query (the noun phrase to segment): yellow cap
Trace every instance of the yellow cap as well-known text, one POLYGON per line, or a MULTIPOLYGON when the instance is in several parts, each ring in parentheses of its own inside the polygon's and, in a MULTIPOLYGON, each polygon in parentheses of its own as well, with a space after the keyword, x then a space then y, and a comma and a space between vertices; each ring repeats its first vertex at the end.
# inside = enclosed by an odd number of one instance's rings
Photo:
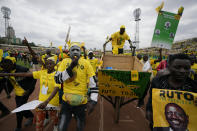
POLYGON ((125 26, 123 25, 122 24, 120 28, 124 28, 125 30, 125 26))

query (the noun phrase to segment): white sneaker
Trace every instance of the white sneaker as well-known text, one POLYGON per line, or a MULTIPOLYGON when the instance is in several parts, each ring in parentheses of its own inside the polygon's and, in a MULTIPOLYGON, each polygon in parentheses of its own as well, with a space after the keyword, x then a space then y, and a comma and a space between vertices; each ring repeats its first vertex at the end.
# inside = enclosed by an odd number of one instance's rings
POLYGON ((54 127, 53 131, 58 131, 58 126, 57 125, 55 126, 54 127))
POLYGON ((44 126, 45 126, 49 123, 49 119, 47 119, 45 118, 43 125, 44 126))

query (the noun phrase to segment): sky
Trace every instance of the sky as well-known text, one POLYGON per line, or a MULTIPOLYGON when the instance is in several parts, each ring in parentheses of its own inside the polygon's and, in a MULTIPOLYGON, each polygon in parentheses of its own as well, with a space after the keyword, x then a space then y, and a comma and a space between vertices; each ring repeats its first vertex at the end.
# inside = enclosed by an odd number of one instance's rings
MULTIPOLYGON (((22 38, 26 37, 29 42, 33 42, 45 46, 49 46, 51 41, 53 44, 53 46, 57 47, 65 44, 65 40, 66 36, 69 26, 71 26, 70 37, 71 41, 80 42, 85 42, 85 46, 89 49, 92 48, 102 49, 104 42, 105 44, 106 37, 111 35, 113 33, 119 31, 120 25, 125 25, 127 34, 129 35, 132 41, 134 41, 135 31, 135 23, 133 15, 133 11, 137 8, 141 8, 141 20, 139 23, 139 32, 140 48, 150 47, 157 18, 158 13, 154 10, 164 1, 164 6, 163 10, 175 13, 177 13, 179 7, 183 6, 184 10, 183 15, 180 21, 174 41, 176 41, 194 37, 197 37, 197 0, 4 0, 0 0, 0 7, 5 6, 11 9, 10 22, 15 31, 16 37, 22 38)), ((4 26, 4 21, 2 13, 0 13, 0 36, 4 36, 5 27, 4 26)), ((126 50, 130 47, 127 41, 125 45, 126 50)), ((107 44, 107 49, 111 49, 111 44, 107 44)))

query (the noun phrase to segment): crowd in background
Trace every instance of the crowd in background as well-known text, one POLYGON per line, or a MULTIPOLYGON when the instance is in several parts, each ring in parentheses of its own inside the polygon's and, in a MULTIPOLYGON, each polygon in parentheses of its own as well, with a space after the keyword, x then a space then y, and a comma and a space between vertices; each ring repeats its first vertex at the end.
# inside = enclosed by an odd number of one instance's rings
MULTIPOLYGON (((169 50, 157 48, 141 49, 136 51, 136 57, 142 62, 144 66, 142 70, 143 71, 147 71, 152 73, 152 78, 156 77, 157 76, 159 71, 163 71, 164 73, 162 74, 168 74, 169 70, 164 70, 169 68, 169 60, 173 58, 174 54, 181 53, 187 55, 190 60, 191 64, 191 68, 190 73, 189 75, 192 80, 197 81, 197 55, 196 46, 192 46, 195 44, 188 44, 191 46, 180 44, 178 44, 173 47, 173 49, 169 51, 169 50)), ((52 61, 54 70, 58 71, 59 66, 60 66, 62 61, 67 58, 70 58, 70 51, 66 49, 61 50, 57 49, 52 51, 49 49, 32 52, 32 49, 28 47, 23 50, 20 50, 12 48, 5 48, 4 50, 0 49, 0 61, 4 61, 5 63, 5 59, 9 59, 10 60, 14 63, 19 64, 21 60, 23 62, 22 66, 29 64, 29 68, 34 68, 35 63, 40 65, 38 67, 40 71, 45 69, 49 70, 49 68, 47 64, 51 62, 48 61, 52 61)), ((84 46, 79 48, 81 51, 80 58, 87 59, 92 67, 93 71, 97 74, 98 69, 102 67, 102 60, 100 60, 101 55, 100 57, 98 54, 96 59, 93 51, 86 51, 86 48, 84 46)), ((1 103, 0 104, 2 110, 1 117, 3 117, 9 114, 9 110, 1 103)), ((21 114, 17 114, 17 126, 16 131, 20 131, 21 127, 21 114)), ((56 82, 58 81, 60 85, 58 85, 60 98, 60 101, 62 101, 61 96, 62 98, 61 94, 63 94, 63 89, 60 87, 63 87, 59 81, 60 77, 56 82)), ((29 93, 27 97, 25 97, 26 101, 21 102, 23 103, 17 101, 19 98, 16 99, 16 104, 18 104, 17 107, 27 102, 28 98, 31 93, 29 93)), ((29 121, 27 121, 26 125, 29 125, 32 121, 33 113, 32 115, 30 111, 28 116, 27 114, 27 118, 30 117, 29 121)), ((141 99, 136 107, 141 107, 144 103, 141 99)), ((54 129, 57 124, 57 120, 55 120, 59 118, 55 117, 53 117, 55 122, 54 123, 54 129)), ((32 79, 35 78, 39 79, 40 77, 38 75, 34 77, 34 74, 31 74, 32 79)), ((76 61, 72 59, 71 63, 75 64, 76 61)), ((123 55, 131 55, 131 53, 126 53, 123 55)), ((36 128, 42 130, 43 126, 36 128)), ((83 128, 82 125, 78 125, 78 127, 83 128)), ((3 67, 1 64, 1 70, 2 72, 3 67)), ((57 114, 55 111, 56 114, 49 114, 53 116, 57 114)), ((10 95, 10 91, 8 91, 7 94, 10 95)), ((73 68, 77 65, 73 65, 72 69, 73 68)), ((184 59, 188 59, 185 57, 184 55, 184 59)), ((68 73, 68 71, 66 75, 70 74, 68 73)), ((26 71, 21 71, 24 72, 28 72, 26 71)), ((66 74, 61 74, 62 75, 66 76, 64 75, 66 74)), ((19 96, 20 98, 20 94, 19 92, 19 96)), ((43 116, 42 119, 44 120, 43 116)), ((43 125, 43 120, 42 123, 43 125)))

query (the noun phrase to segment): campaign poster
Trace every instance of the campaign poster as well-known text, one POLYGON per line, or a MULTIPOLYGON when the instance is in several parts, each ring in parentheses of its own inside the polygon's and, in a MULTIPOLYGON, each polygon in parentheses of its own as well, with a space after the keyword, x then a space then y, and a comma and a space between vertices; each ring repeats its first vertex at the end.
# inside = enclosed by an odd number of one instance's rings
POLYGON ((175 90, 159 89, 153 89, 152 92, 152 96, 153 116, 153 120, 154 124, 153 127, 153 131, 196 131, 197 129, 197 104, 196 106, 195 102, 197 99, 197 93, 195 93, 184 91, 175 90))
POLYGON ((164 11, 160 11, 158 14, 158 16, 156 24, 153 35, 152 42, 151 46, 153 47, 157 47, 162 48, 171 49, 172 43, 173 45, 174 38, 176 34, 177 28, 179 23, 179 19, 176 19, 176 14, 169 12, 164 11))

